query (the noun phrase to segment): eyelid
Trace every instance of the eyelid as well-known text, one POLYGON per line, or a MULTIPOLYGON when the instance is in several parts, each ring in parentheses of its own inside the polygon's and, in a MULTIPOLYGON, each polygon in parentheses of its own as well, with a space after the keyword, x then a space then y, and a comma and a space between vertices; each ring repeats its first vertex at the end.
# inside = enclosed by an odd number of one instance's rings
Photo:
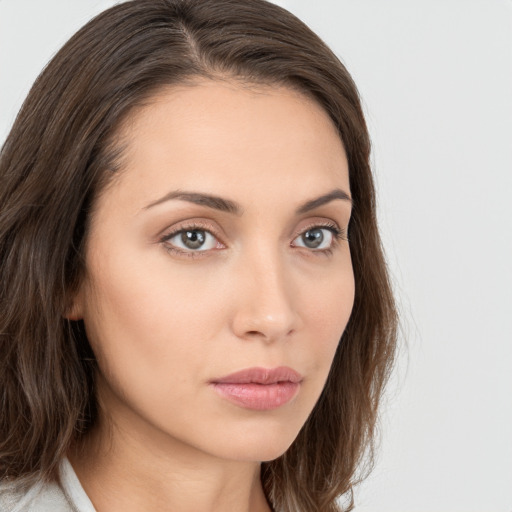
POLYGON ((313 221, 309 224, 296 231, 290 244, 294 248, 298 250, 305 251, 307 254, 314 255, 332 256, 333 252, 339 245, 341 241, 348 241, 346 230, 342 228, 335 222, 331 220, 316 220, 318 221, 313 221), (317 229, 324 229, 331 232, 331 242, 328 247, 320 248, 310 248, 304 245, 294 245, 294 242, 308 231, 317 229))
POLYGON ((187 220, 176 224, 166 229, 158 238, 158 243, 163 244, 166 249, 170 252, 188 257, 201 257, 206 256, 212 252, 219 249, 197 250, 187 250, 173 245, 169 243, 172 238, 184 231, 191 231, 198 230, 207 232, 212 236, 224 247, 226 246, 222 239, 224 238, 219 232, 220 230, 216 228, 212 223, 201 220, 187 220))
POLYGON ((330 220, 325 219, 323 220, 315 220, 300 228, 295 230, 292 236, 292 240, 303 234, 309 230, 316 228, 321 229, 327 229, 331 230, 337 239, 345 240, 348 241, 347 233, 345 229, 341 228, 337 222, 330 220))
MULTIPOLYGON (((157 241, 163 245, 167 251, 177 255, 192 258, 205 257, 217 251, 227 247, 227 245, 223 240, 225 237, 220 229, 213 223, 208 220, 200 219, 189 219, 177 223, 167 229, 159 236, 157 241), (201 250, 184 249, 169 243, 171 239, 180 233, 188 230, 190 231, 197 230, 205 231, 215 238, 222 248, 218 248, 201 250)), ((290 245, 298 249, 306 249, 308 252, 324 254, 332 251, 332 250, 340 240, 348 241, 346 229, 341 228, 338 223, 331 219, 316 219, 309 222, 294 231, 290 245), (331 231, 333 235, 333 240, 331 244, 328 248, 320 249, 314 249, 301 246, 296 246, 292 245, 295 240, 306 232, 313 229, 326 229, 331 231)))
POLYGON ((188 220, 180 221, 165 229, 159 237, 161 239, 169 239, 172 235, 181 231, 190 230, 194 230, 194 229, 207 231, 217 237, 222 237, 219 233, 220 230, 214 226, 214 224, 207 220, 203 219, 199 219, 195 220, 188 220))

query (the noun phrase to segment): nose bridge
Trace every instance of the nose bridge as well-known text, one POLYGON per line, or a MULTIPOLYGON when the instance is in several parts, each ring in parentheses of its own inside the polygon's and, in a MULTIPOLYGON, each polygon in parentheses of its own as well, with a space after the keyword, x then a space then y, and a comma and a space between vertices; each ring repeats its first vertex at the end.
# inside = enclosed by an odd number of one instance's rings
POLYGON ((234 329, 239 337, 261 337, 269 341, 285 337, 298 327, 298 315, 293 294, 293 282, 291 270, 286 264, 285 258, 278 248, 260 245, 249 257, 243 258, 243 276, 238 296, 239 301, 237 305, 234 322, 234 329))

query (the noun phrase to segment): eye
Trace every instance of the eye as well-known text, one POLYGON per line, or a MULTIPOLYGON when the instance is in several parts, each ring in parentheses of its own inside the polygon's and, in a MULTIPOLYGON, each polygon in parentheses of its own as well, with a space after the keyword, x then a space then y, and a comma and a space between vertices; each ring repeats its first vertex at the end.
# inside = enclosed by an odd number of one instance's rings
POLYGON ((331 248, 335 242, 337 238, 341 238, 342 235, 339 229, 335 226, 331 226, 325 227, 318 226, 309 228, 298 236, 292 241, 292 245, 296 247, 302 247, 314 250, 327 250, 331 248))
POLYGON ((192 229, 182 229, 166 236, 161 240, 176 249, 183 251, 191 251, 198 252, 211 250, 219 246, 218 240, 208 231, 204 229, 190 228, 192 229))

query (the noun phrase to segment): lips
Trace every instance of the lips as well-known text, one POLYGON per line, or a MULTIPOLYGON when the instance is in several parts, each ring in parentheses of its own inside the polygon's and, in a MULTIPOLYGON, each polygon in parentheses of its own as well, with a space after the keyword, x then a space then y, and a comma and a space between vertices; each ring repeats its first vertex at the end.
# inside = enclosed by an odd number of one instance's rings
POLYGON ((269 369, 257 367, 242 370, 214 380, 210 383, 215 391, 222 397, 235 404, 244 408, 256 410, 271 410, 283 406, 294 398, 299 390, 302 377, 299 373, 288 367, 283 366, 269 369))
POLYGON ((294 370, 286 366, 282 366, 271 369, 269 369, 258 367, 245 369, 231 374, 213 381, 214 383, 231 384, 243 384, 252 383, 265 385, 278 383, 281 382, 287 382, 298 383, 302 380, 302 376, 294 370))

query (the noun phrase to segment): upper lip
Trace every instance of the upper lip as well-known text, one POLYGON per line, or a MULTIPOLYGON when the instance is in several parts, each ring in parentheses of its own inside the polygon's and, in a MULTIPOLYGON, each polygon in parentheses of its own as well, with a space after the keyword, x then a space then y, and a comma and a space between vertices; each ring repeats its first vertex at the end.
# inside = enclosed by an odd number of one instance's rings
POLYGON ((241 370, 220 378, 214 379, 212 383, 233 384, 246 384, 250 383, 265 384, 274 384, 280 382, 286 382, 299 383, 302 379, 301 374, 289 367, 283 366, 272 368, 254 367, 241 370))

